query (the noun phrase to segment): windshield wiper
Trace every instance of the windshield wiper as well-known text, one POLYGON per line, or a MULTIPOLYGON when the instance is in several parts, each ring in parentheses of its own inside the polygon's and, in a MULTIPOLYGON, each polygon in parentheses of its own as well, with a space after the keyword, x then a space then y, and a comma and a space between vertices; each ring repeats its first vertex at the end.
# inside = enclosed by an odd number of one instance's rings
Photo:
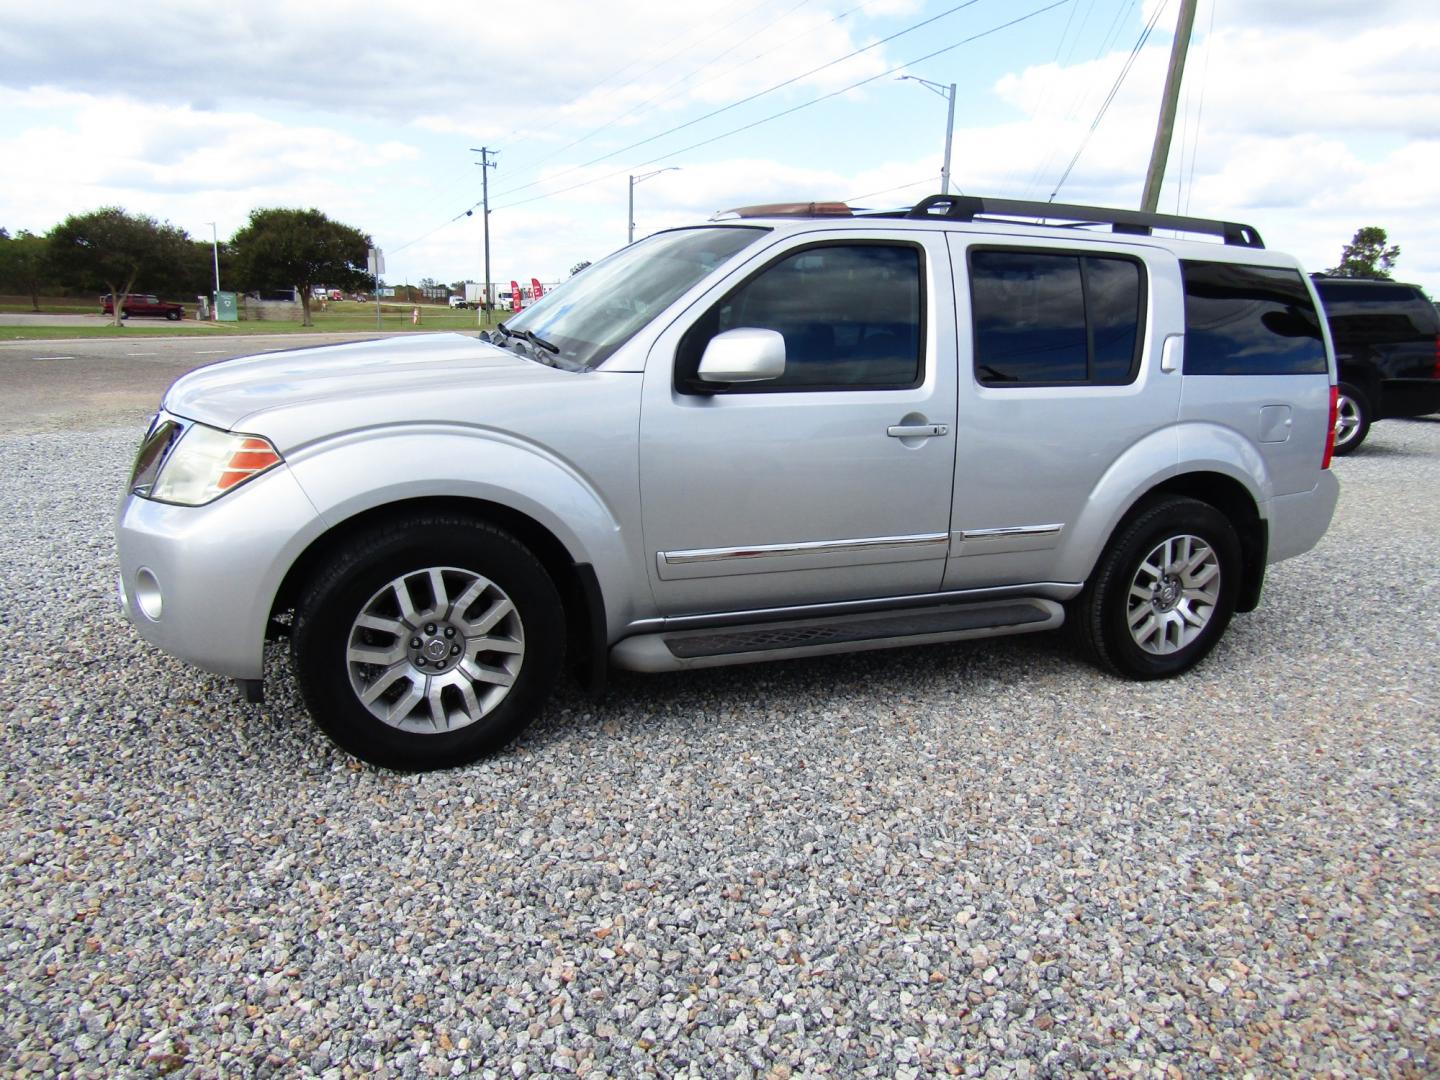
POLYGON ((520 337, 544 349, 553 354, 559 354, 560 350, 558 346, 540 337, 532 331, 524 329, 514 331, 507 328, 505 333, 520 337))
POLYGON ((490 340, 499 345, 502 338, 512 338, 525 342, 528 347, 526 351, 532 359, 547 366, 572 368, 572 362, 566 361, 559 357, 559 347, 529 330, 524 329, 516 330, 506 326, 504 322, 496 323, 495 331, 501 336, 490 340), (541 350, 551 354, 546 355, 541 350))

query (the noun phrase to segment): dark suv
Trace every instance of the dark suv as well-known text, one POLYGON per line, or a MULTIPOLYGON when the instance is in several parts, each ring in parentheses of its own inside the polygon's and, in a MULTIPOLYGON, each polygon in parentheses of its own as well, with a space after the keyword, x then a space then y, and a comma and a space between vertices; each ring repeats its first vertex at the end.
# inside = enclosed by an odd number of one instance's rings
POLYGON ((1440 413, 1440 314, 1419 286, 1395 282, 1314 275, 1314 283, 1323 303, 1333 338, 1339 372, 1339 386, 1335 454, 1346 454, 1360 447, 1373 420, 1440 413))

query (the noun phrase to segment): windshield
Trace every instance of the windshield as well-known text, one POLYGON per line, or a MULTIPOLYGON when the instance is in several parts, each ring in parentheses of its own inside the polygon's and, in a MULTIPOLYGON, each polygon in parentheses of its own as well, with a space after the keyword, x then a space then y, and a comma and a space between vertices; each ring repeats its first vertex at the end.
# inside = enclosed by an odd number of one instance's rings
POLYGON ((529 333, 555 346, 567 366, 591 368, 599 365, 689 288, 766 231, 754 227, 721 227, 676 230, 657 234, 622 249, 581 272, 503 325, 516 334, 529 333))

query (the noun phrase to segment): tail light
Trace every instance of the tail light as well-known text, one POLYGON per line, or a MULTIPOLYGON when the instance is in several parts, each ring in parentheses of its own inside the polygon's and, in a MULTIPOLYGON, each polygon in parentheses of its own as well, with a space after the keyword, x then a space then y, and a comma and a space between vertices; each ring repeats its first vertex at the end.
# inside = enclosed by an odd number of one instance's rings
POLYGON ((1329 418, 1325 448, 1322 463, 1322 469, 1330 469, 1334 450, 1336 433, 1336 428, 1338 421, 1338 385, 1331 385, 1330 391, 1329 418))

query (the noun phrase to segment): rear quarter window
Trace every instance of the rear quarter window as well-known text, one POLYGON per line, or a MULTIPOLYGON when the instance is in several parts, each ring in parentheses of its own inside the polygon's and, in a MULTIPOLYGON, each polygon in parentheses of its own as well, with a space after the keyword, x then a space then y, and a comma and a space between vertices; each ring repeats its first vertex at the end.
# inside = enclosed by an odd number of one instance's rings
POLYGON ((1271 375, 1327 373, 1328 369, 1319 316, 1299 270, 1182 259, 1186 323, 1184 370, 1186 375, 1271 375))

